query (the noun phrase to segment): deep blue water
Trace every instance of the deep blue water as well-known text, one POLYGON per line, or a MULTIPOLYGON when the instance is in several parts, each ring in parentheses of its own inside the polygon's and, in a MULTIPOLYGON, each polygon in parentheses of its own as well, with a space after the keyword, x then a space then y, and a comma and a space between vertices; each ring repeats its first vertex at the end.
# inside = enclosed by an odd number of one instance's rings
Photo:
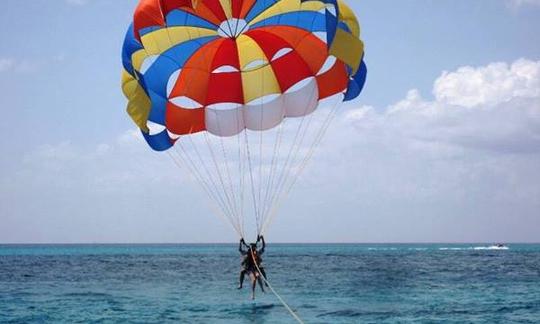
MULTIPOLYGON (((289 245, 269 244, 264 260, 270 282, 307 323, 540 323, 540 245, 509 245, 509 250, 491 250, 486 244, 440 245, 289 245)), ((256 301, 250 301, 248 289, 236 290, 240 258, 237 254, 236 245, 106 245, 0 246, 0 322, 27 323, 31 322, 74 323, 157 323, 170 322, 193 323, 294 323, 287 311, 272 294, 258 294, 256 301)))

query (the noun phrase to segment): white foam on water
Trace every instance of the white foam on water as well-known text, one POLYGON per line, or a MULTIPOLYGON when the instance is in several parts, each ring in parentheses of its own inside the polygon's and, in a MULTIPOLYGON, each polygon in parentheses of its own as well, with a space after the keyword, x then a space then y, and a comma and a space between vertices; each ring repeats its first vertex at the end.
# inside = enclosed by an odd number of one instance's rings
POLYGON ((439 248, 439 250, 443 251, 452 250, 450 251, 469 250, 509 250, 509 247, 505 246, 501 246, 494 245, 490 246, 485 246, 465 247, 443 247, 439 248))
POLYGON ((475 247, 472 249, 477 250, 508 250, 510 249, 506 246, 502 246, 492 245, 493 246, 483 247, 475 247))

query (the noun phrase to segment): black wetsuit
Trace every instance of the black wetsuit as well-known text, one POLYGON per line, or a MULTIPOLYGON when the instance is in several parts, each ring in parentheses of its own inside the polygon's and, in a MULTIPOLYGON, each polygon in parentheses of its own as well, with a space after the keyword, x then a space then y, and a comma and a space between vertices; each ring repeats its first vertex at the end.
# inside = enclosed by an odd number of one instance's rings
MULTIPOLYGON (((261 249, 257 250, 255 257, 251 252, 252 247, 246 244, 242 238, 239 244, 239 251, 243 257, 242 264, 242 269, 240 273, 239 284, 238 288, 242 288, 244 279, 246 273, 250 272, 254 274, 259 273, 258 268, 262 276, 266 279, 266 274, 263 266, 262 265, 262 260, 261 256, 265 250, 265 242, 263 237, 258 238, 262 241, 262 245, 261 249), (254 258, 258 265, 256 266, 254 262, 254 258), (243 250, 245 246, 248 250, 243 250)), ((258 241, 259 243, 259 239, 255 244, 255 248, 258 241)))

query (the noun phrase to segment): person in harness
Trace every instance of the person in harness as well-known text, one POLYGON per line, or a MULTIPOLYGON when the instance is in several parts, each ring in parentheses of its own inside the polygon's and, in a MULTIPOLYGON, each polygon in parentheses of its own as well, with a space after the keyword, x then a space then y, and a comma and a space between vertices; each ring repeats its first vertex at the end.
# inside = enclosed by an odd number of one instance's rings
POLYGON ((266 287, 267 285, 266 280, 266 273, 262 264, 262 255, 265 251, 265 241, 263 235, 258 235, 256 243, 246 244, 243 238, 240 240, 239 247, 239 251, 243 257, 241 265, 242 265, 240 273, 238 289, 242 289, 244 279, 246 274, 250 275, 252 279, 252 299, 255 299, 255 290, 257 281, 258 281, 261 289, 264 293, 263 282, 264 277, 266 287), (258 243, 262 242, 262 247, 258 250, 258 243))

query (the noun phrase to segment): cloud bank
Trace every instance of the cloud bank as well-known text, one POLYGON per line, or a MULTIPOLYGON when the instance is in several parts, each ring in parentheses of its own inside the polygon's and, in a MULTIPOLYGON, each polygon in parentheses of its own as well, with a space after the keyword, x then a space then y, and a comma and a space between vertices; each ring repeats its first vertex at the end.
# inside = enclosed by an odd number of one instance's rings
MULTIPOLYGON (((434 82, 432 99, 426 99, 416 90, 410 90, 404 98, 387 107, 360 106, 353 104, 344 106, 323 144, 270 231, 275 241, 394 242, 443 241, 535 241, 540 230, 540 221, 537 215, 540 203, 540 62, 521 59, 511 63, 495 63, 480 67, 465 67, 445 72, 434 82), (294 228, 302 228, 301 236, 298 232, 294 228)), ((226 241, 236 239, 229 228, 210 213, 205 200, 193 181, 177 171, 167 157, 150 152, 135 131, 127 131, 112 142, 84 148, 68 142, 40 147, 26 155, 15 171, 2 175, 1 212, 8 217, 0 233, 4 241, 120 242, 180 242, 226 241)))
POLYGON ((88 0, 65 0, 65 1, 68 5, 72 5, 79 6, 86 5, 88 2, 88 0))
MULTIPOLYGON (((482 67, 464 67, 452 72, 444 72, 434 83, 432 100, 424 99, 417 90, 411 90, 405 98, 386 108, 363 107, 347 109, 331 133, 320 155, 327 164, 321 169, 336 170, 325 181, 337 184, 329 188, 325 188, 324 192, 341 191, 351 210, 351 217, 359 230, 357 239, 404 241, 508 241, 535 240, 534 231, 540 230, 540 222, 535 211, 540 207, 540 175, 536 170, 540 164, 540 63, 521 59, 511 64, 497 63, 482 67)), ((311 178, 315 180, 316 170, 312 169, 311 178)))
POLYGON ((508 3, 513 7, 518 7, 530 5, 535 6, 540 6, 540 1, 538 0, 508 0, 508 3))

